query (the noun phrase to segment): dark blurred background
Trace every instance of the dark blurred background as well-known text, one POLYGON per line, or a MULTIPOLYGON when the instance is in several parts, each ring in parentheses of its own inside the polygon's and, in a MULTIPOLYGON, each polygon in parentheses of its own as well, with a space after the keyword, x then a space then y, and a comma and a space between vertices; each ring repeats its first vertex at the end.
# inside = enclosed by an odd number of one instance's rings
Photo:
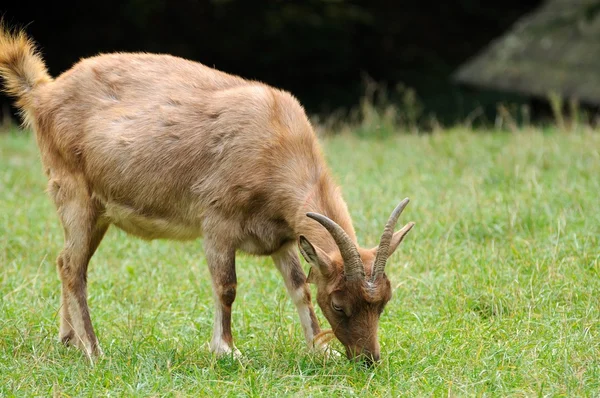
MULTIPOLYGON (((238 0, 194 0, 49 1, 36 3, 22 0, 4 0, 0 8, 5 24, 24 28, 37 41, 52 75, 60 74, 81 58, 102 52, 121 51, 163 52, 195 60, 224 71, 263 81, 288 90, 297 96, 310 113, 327 114, 338 109, 349 109, 356 105, 365 91, 365 78, 389 88, 390 101, 401 101, 402 91, 395 89, 399 83, 414 90, 423 108, 423 116, 434 115, 442 124, 465 120, 477 107, 493 116, 499 101, 521 101, 521 93, 464 87, 451 80, 451 76, 459 66, 480 52, 495 39, 507 32, 516 21, 540 5, 538 0, 369 1, 325 0, 294 1, 238 0)), ((0 97, 5 109, 9 99, 0 97)))

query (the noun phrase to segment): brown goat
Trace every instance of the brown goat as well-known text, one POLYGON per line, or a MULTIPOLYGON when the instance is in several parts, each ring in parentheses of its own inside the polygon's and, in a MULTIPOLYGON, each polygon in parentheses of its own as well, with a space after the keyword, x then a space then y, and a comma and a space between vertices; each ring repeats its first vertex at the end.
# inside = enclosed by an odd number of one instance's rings
POLYGON ((237 353, 231 333, 231 313, 236 294, 235 251, 271 256, 296 307, 308 346, 313 347, 320 330, 312 305, 308 283, 316 283, 318 303, 349 358, 365 357, 370 362, 379 360, 380 352, 377 335, 379 317, 392 293, 384 269, 386 261, 414 224, 410 223, 394 234, 394 225, 409 199, 403 200, 393 212, 377 248, 359 248, 348 209, 328 169, 316 136, 300 103, 290 94, 259 82, 242 79, 181 58, 143 53, 106 54, 84 59, 53 80, 31 41, 22 33, 12 33, 0 28, 0 72, 8 93, 16 97, 26 125, 34 130, 48 181, 48 189, 64 229, 64 248, 56 261, 62 284, 59 339, 82 349, 90 358, 101 353, 87 306, 86 277, 88 264, 110 224, 145 239, 195 239, 203 235, 206 260, 211 274, 215 305, 214 329, 210 347, 215 354, 237 353), (300 264, 296 244, 311 267, 307 278, 300 264))

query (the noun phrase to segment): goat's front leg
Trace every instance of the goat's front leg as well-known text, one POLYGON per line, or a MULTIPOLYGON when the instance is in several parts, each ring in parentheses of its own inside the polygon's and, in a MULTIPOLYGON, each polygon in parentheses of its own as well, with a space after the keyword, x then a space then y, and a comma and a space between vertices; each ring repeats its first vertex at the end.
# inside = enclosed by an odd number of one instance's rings
POLYGON ((276 252, 272 257, 276 266, 282 275, 289 295, 296 307, 304 333, 307 344, 310 348, 321 348, 319 347, 314 347, 314 340, 318 333, 320 333, 320 328, 313 308, 309 286, 307 283, 307 278, 302 268, 294 245, 289 245, 276 252))
POLYGON ((215 303, 213 334, 210 346, 211 351, 218 356, 232 354, 236 357, 241 357, 240 352, 234 347, 231 326, 231 322, 232 306, 236 296, 237 280, 235 266, 235 249, 224 247, 214 242, 207 241, 205 245, 205 253, 212 279, 213 296, 215 303))

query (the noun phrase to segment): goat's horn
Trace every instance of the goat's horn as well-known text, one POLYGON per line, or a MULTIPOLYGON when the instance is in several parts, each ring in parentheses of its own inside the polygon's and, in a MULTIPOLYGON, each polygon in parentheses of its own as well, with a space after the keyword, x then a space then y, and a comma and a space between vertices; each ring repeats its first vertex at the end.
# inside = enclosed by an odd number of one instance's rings
POLYGON ((318 222, 327 229, 336 243, 340 251, 344 264, 344 268, 345 278, 349 280, 356 279, 365 279, 364 267, 357 249, 348 234, 336 223, 327 217, 321 214, 309 212, 306 215, 318 222))
POLYGON ((400 202, 391 214, 381 237, 373 267, 372 280, 373 281, 381 275, 383 274, 387 260, 389 256, 389 248, 394 232, 395 226, 400 215, 409 202, 409 198, 406 198, 400 202))

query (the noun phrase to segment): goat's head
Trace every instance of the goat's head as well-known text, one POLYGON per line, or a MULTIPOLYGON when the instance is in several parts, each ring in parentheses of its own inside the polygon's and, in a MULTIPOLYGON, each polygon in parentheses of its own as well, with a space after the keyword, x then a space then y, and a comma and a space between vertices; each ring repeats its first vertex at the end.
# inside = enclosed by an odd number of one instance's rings
POLYGON ((316 213, 307 213, 307 216, 317 221, 327 229, 337 244, 339 251, 328 253, 310 243, 304 236, 300 236, 299 245, 301 253, 311 266, 308 281, 317 285, 317 302, 331 326, 335 335, 345 347, 349 359, 363 358, 369 365, 380 360, 380 350, 377 333, 380 316, 386 304, 392 298, 391 285, 384 271, 387 260, 393 253, 415 223, 408 223, 400 230, 394 233, 396 222, 409 201, 407 197, 393 211, 386 225, 378 246, 370 249, 364 249, 357 247, 343 229, 331 219, 316 213))

